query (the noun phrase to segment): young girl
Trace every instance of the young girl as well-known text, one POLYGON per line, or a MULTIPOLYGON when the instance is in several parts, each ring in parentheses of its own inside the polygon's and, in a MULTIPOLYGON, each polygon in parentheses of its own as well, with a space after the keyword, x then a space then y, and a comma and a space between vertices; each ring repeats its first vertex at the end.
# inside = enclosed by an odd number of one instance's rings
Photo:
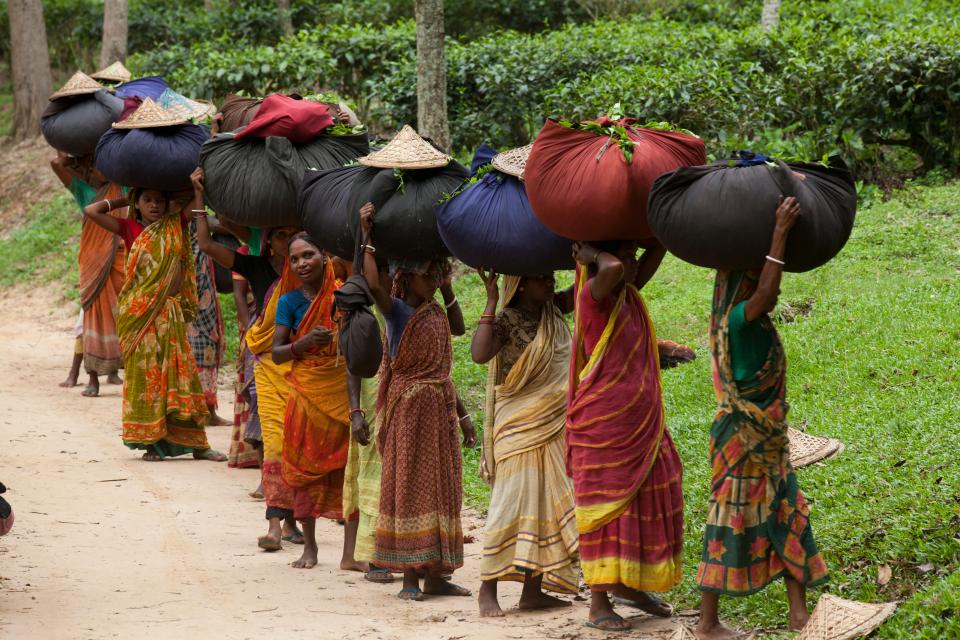
POLYGON ((487 306, 478 323, 471 350, 474 363, 490 363, 487 388, 487 405, 481 474, 491 486, 491 500, 484 536, 479 603, 481 617, 504 616, 497 599, 498 580, 523 581, 519 609, 537 609, 567 606, 571 603, 542 593, 544 588, 559 593, 576 594, 578 590, 578 535, 574 514, 573 486, 566 472, 565 423, 571 336, 562 312, 572 310, 573 302, 571 292, 556 294, 553 274, 531 277, 507 276, 504 281, 501 311, 496 313, 500 296, 496 273, 479 272, 487 291, 487 306))
MULTIPOLYGON (((293 489, 294 517, 303 523, 305 542, 303 555, 291 565, 296 568, 313 568, 317 563, 316 518, 342 519, 343 483, 350 436, 346 362, 338 353, 335 327, 332 317, 334 289, 338 286, 333 266, 313 239, 304 232, 292 237, 289 248, 290 266, 302 283, 300 287, 282 296, 278 302, 272 352, 273 361, 278 364, 292 362, 288 380, 290 388, 283 429, 284 437, 281 469, 284 481, 293 489)), ((358 521, 354 516, 345 523, 343 553, 340 567, 345 570, 367 571, 367 567, 353 560, 358 521)))
POLYGON ((467 446, 472 446, 476 438, 470 419, 459 400, 450 377, 452 358, 450 326, 443 308, 433 300, 445 272, 440 261, 414 265, 394 264, 396 298, 381 288, 373 247, 374 207, 369 202, 360 210, 364 241, 364 273, 377 304, 387 323, 387 344, 379 378, 378 417, 380 421, 378 437, 382 459, 381 491, 374 558, 377 566, 403 572, 403 586, 398 597, 408 600, 423 600, 424 594, 468 596, 471 592, 442 578, 463 564, 463 540, 460 516, 462 504, 462 462, 457 432, 459 422, 467 446), (421 571, 426 574, 422 591, 419 581, 421 571))
MULTIPOLYGON (((121 236, 129 247, 124 286, 119 295, 117 311, 118 336, 125 369, 123 412, 123 440, 128 447, 146 450, 143 460, 154 461, 191 452, 195 458, 224 462, 227 457, 209 447, 205 432, 210 417, 192 353, 186 338, 186 324, 195 316, 197 301, 194 262, 180 216, 171 209, 168 194, 155 190, 138 189, 133 191, 129 204, 135 207, 137 220, 113 218, 108 213, 129 203, 118 198, 94 203, 85 208, 84 214, 104 228, 121 236)), ((193 209, 201 209, 203 202, 194 200, 193 209)))

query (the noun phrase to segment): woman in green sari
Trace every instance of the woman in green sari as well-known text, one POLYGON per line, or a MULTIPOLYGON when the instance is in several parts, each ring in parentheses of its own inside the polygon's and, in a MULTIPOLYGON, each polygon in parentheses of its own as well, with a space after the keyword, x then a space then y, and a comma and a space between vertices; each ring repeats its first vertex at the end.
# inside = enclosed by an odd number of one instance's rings
POLYGON ((780 339, 768 315, 775 307, 779 293, 787 237, 801 212, 799 205, 793 197, 782 199, 776 212, 776 224, 769 253, 760 272, 717 272, 711 322, 711 347, 715 387, 719 405, 711 430, 712 488, 698 581, 703 594, 697 637, 703 640, 735 638, 738 634, 724 626, 717 615, 720 594, 739 596, 753 594, 783 576, 789 600, 789 629, 803 629, 809 618, 805 602, 806 588, 827 581, 828 569, 817 548, 809 521, 809 510, 789 460, 786 414, 786 359, 780 339))
MULTIPOLYGON (((144 209, 142 217, 147 224, 132 242, 126 264, 125 284, 119 295, 117 313, 117 330, 125 372, 123 399, 123 442, 130 448, 146 450, 143 460, 154 461, 189 453, 199 460, 226 461, 226 456, 210 448, 205 432, 210 416, 192 352, 187 340, 186 325, 195 315, 198 304, 194 260, 182 222, 166 194, 157 191, 135 190, 130 202, 138 209, 144 209)), ((194 201, 193 209, 202 211, 202 202, 194 201)))

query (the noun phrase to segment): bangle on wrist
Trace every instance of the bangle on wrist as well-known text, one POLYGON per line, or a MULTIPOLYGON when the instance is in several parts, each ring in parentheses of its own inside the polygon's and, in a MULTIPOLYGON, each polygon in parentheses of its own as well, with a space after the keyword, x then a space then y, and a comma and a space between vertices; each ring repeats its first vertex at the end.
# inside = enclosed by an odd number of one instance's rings
POLYGON ((351 419, 353 415, 359 413, 362 417, 366 418, 366 416, 365 411, 361 408, 351 408, 350 413, 350 415, 351 419))
POLYGON ((445 304, 445 308, 449 310, 450 309, 459 302, 455 294, 453 298, 449 303, 445 304))
POLYGON ((768 254, 765 258, 766 260, 777 264, 782 266, 786 265, 784 261, 776 258, 769 255, 768 254))
POLYGON ((466 414, 462 416, 458 416, 458 421, 461 425, 465 420, 469 419, 469 414, 466 414))

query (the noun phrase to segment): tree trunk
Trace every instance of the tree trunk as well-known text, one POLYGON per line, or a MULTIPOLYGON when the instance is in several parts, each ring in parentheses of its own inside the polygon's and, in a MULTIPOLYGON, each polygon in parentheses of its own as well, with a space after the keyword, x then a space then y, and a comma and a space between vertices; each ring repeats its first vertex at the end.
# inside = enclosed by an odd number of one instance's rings
POLYGON ((284 35, 288 36, 293 35, 294 31, 291 13, 290 0, 276 0, 280 12, 281 26, 284 35))
POLYGON ((128 36, 128 5, 127 0, 105 0, 104 5, 103 32, 102 43, 100 55, 100 69, 104 68, 116 61, 124 62, 126 57, 128 36))
POLYGON ((781 0, 764 0, 761 21, 761 25, 765 32, 769 32, 773 30, 778 26, 779 20, 779 15, 781 4, 781 0))
POLYGON ((52 81, 42 4, 41 0, 8 0, 8 12, 11 35, 11 65, 14 95, 14 116, 12 136, 16 142, 39 134, 39 119, 52 91, 52 81))
POLYGON ((420 134, 430 138, 445 150, 450 149, 450 139, 447 109, 446 70, 444 51, 444 0, 416 0, 415 9, 417 48, 417 76, 418 130, 420 134))

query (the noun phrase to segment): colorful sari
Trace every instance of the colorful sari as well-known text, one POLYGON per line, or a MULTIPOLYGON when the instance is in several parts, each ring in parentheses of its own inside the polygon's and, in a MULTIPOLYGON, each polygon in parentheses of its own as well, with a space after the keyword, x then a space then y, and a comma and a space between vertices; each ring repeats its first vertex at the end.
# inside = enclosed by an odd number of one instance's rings
POLYGON ((154 450, 161 458, 209 449, 205 429, 210 417, 186 334, 186 323, 193 319, 197 303, 194 260, 178 216, 170 213, 160 220, 146 227, 131 247, 126 264, 125 283, 118 297, 117 320, 118 339, 126 373, 123 394, 123 441, 129 448, 154 450), (180 281, 179 293, 170 294, 180 281))
MULTIPOLYGON (((122 365, 115 318, 118 295, 123 286, 127 250, 119 237, 87 219, 82 227, 79 249, 80 299, 83 311, 82 336, 82 346, 84 357, 84 367, 87 372, 105 375, 116 373, 122 365)), ((120 199, 124 197, 123 187, 109 182, 101 199, 120 199)), ((128 214, 128 208, 122 208, 109 213, 112 217, 125 218, 128 214)))
POLYGON ((757 320, 772 338, 766 362, 751 378, 734 380, 731 359, 730 313, 737 305, 751 296, 758 284, 741 272, 721 272, 717 274, 711 319, 711 347, 715 388, 719 405, 711 430, 712 488, 702 557, 697 577, 701 590, 732 595, 746 595, 759 591, 772 581, 786 574, 802 584, 813 586, 828 580, 827 567, 816 546, 809 521, 809 508, 800 489, 788 455, 786 384, 786 357, 779 337, 766 313, 757 320))
POLYGON ((212 258, 199 249, 196 227, 197 221, 192 219, 189 228, 191 248, 194 255, 198 297, 198 309, 195 319, 188 325, 187 334, 196 363, 208 406, 214 408, 218 407, 218 373, 223 360, 225 349, 224 326, 214 279, 214 266, 212 258))
POLYGON ((449 325, 443 308, 432 300, 416 309, 400 338, 396 358, 391 358, 386 343, 378 390, 377 413, 381 420, 378 437, 382 462, 381 487, 374 562, 377 566, 398 571, 431 567, 450 572, 463 565, 463 537, 460 516, 462 504, 462 464, 456 408, 456 393, 451 379, 452 353, 449 325))
POLYGON ((682 569, 681 559, 683 523, 682 466, 665 423, 656 335, 641 295, 630 283, 624 286, 614 301, 594 301, 582 269, 577 270, 576 325, 567 412, 568 469, 574 482, 581 562, 586 582, 594 589, 609 590, 622 586, 643 591, 667 591, 679 583, 682 569))
POLYGON ((292 517, 294 506, 293 490, 283 481, 281 466, 284 435, 284 419, 286 411, 289 389, 287 377, 291 369, 291 363, 277 364, 273 362, 271 351, 273 342, 277 304, 280 297, 300 285, 286 262, 282 274, 266 295, 267 302, 260 316, 246 332, 245 340, 248 348, 255 358, 254 373, 263 446, 262 481, 267 509, 267 518, 278 517, 292 517))
MULTIPOLYGON (((253 385, 253 359, 246 345, 245 338, 246 327, 239 327, 238 355, 236 362, 237 377, 235 385, 234 408, 234 418, 228 460, 228 467, 241 468, 260 467, 258 447, 248 441, 246 437, 248 426, 252 420, 258 421, 255 391, 251 393, 253 385)), ((247 305, 252 315, 255 311, 255 305, 249 292, 247 296, 247 305)), ((244 280, 241 276, 234 274, 233 281, 244 280)))
MULTIPOLYGON (((571 336, 563 316, 553 304, 544 305, 536 334, 500 384, 496 384, 503 364, 501 352, 490 365, 487 388, 487 406, 480 474, 492 487, 481 561, 481 579, 523 581, 529 575, 543 575, 543 587, 555 592, 577 593, 579 576, 577 569, 578 541, 572 483, 565 473, 565 439, 566 403, 571 336)), ((507 278, 505 288, 514 288, 519 279, 507 278)), ((505 290, 504 301, 508 302, 514 295, 505 290)))
MULTIPOLYGON (((350 441, 349 404, 347 393, 347 364, 338 352, 336 337, 328 346, 295 359, 288 377, 289 393, 285 418, 281 468, 283 480, 293 489, 294 517, 299 520, 319 518, 342 519, 344 475, 350 441)), ((331 315, 336 282, 332 265, 329 260, 324 269, 324 281, 305 314, 296 332, 296 336, 301 336, 318 327, 336 331, 331 315)))

